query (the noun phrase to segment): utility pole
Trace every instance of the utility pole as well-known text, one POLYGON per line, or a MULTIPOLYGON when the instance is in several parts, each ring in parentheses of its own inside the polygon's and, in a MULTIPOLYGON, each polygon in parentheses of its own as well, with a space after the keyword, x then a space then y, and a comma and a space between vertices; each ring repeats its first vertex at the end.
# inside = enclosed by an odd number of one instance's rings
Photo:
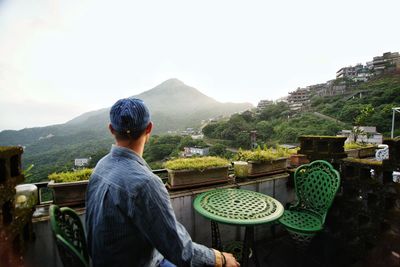
POLYGON ((394 138, 394 132, 395 116, 395 112, 399 112, 400 114, 400 107, 395 107, 397 108, 392 108, 393 112, 392 119, 392 127, 391 134, 391 138, 394 138))

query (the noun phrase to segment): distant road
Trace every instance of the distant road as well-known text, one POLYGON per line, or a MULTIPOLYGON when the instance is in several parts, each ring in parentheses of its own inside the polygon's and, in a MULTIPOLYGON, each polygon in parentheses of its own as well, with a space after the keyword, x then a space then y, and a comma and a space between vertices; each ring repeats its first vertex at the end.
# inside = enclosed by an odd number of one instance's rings
MULTIPOLYGON (((218 139, 203 138, 203 140, 207 145, 211 147, 215 145, 215 143, 219 141, 218 139)), ((225 151, 226 150, 234 153, 237 153, 238 151, 238 149, 231 147, 226 147, 225 151)))

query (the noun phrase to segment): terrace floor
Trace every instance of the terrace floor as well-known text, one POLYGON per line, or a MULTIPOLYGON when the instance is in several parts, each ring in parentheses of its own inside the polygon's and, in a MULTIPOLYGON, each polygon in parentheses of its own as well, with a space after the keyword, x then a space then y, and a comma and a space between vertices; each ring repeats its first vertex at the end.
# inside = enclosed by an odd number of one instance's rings
MULTIPOLYGON (((260 266, 281 267, 334 267, 338 266, 343 267, 349 266, 354 267, 381 266, 389 267, 400 266, 400 258, 397 252, 400 248, 400 239, 394 240, 387 240, 387 235, 382 235, 382 240, 378 243, 376 247, 368 251, 361 261, 356 262, 352 261, 352 257, 332 235, 326 232, 322 232, 315 237, 307 249, 303 250, 298 248, 288 234, 284 235, 271 240, 260 241, 256 243, 257 250, 260 266)), ((255 266, 254 262, 250 260, 250 266, 253 267, 255 266)))
MULTIPOLYGON (((287 235, 275 238, 274 240, 270 240, 260 241, 256 243, 260 266, 283 267, 290 267, 303 266, 312 267, 317 266, 319 267, 324 266, 328 267, 333 266, 350 266, 346 257, 346 253, 340 249, 340 245, 336 243, 332 237, 325 233, 322 233, 314 239, 308 248, 304 250, 298 249, 292 239, 287 235)), ((250 261, 250 265, 251 267, 255 266, 254 262, 250 261)))

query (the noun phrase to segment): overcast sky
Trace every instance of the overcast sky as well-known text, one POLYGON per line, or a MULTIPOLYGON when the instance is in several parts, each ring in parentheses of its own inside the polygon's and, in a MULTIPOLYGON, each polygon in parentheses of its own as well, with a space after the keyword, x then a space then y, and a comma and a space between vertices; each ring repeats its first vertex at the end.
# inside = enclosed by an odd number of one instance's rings
POLYGON ((221 102, 251 102, 255 104, 261 99, 276 99, 299 87, 327 81, 335 77, 335 72, 341 67, 369 61, 375 56, 387 51, 400 51, 399 17, 400 1, 381 0, 289 1, 251 1, 215 0, 187 1, 77 0, 0 0, 0 130, 49 125, 64 122, 84 112, 110 106, 118 99, 137 94, 154 87, 169 78, 177 78, 221 102))

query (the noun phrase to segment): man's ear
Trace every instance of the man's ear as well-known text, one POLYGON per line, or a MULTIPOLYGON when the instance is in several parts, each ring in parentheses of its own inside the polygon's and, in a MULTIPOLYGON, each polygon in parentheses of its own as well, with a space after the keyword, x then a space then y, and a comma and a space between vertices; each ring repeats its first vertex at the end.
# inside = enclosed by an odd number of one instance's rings
POLYGON ((112 135, 113 134, 114 136, 115 131, 112 126, 110 123, 108 127, 112 135))
POLYGON ((153 124, 154 123, 150 122, 149 123, 145 130, 145 134, 150 134, 152 130, 153 126, 153 124))

